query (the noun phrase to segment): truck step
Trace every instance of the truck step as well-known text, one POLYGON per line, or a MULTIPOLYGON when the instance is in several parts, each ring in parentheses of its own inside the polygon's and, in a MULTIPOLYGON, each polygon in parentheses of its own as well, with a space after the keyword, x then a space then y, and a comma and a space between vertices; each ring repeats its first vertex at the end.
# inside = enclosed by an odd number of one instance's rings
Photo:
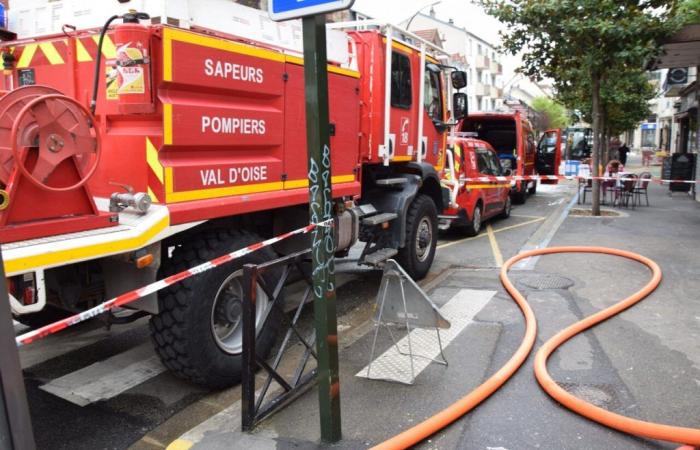
POLYGON ((381 213, 368 217, 367 217, 362 220, 362 224, 366 226, 374 226, 382 224, 394 220, 399 216, 395 213, 381 213))
POLYGON ((384 248, 365 256, 364 261, 365 264, 376 266, 386 261, 391 258, 398 253, 398 249, 388 248, 384 248))
POLYGON ((376 185, 386 187, 397 187, 405 185, 407 183, 407 179, 405 178, 398 177, 396 178, 388 178, 376 180, 376 185))

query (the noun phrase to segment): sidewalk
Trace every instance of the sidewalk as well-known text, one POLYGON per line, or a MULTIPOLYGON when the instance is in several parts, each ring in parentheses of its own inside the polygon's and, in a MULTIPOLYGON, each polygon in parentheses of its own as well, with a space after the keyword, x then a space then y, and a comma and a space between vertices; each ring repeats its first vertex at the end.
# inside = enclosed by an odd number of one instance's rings
MULTIPOLYGON (((598 218, 568 216, 554 236, 549 246, 576 245, 601 245, 630 250, 654 259, 665 273, 661 287, 642 303, 566 344, 548 363, 553 377, 572 393, 599 406, 637 418, 690 427, 700 427, 700 280, 698 257, 700 253, 700 204, 684 193, 668 197, 668 186, 650 185, 650 207, 622 208, 623 216, 598 218)), ((540 389, 532 373, 532 358, 542 342, 565 326, 638 290, 648 279, 648 270, 634 263, 610 257, 579 254, 541 257, 532 271, 512 271, 512 276, 538 316, 538 339, 531 357, 504 387, 475 410, 418 447, 428 449, 506 449, 675 448, 679 446, 636 438, 599 426, 559 406, 540 389)), ((413 386, 355 377, 368 363, 373 329, 370 324, 362 329, 366 333, 341 342, 341 392, 343 440, 331 448, 350 449, 367 448, 427 418, 473 389, 507 360, 521 340, 524 324, 519 312, 501 286, 497 270, 474 270, 455 268, 443 272, 424 289, 439 307, 461 306, 454 313, 462 315, 463 327, 445 351, 449 367, 431 364, 418 376, 413 386)), ((239 402, 185 434, 168 448, 222 449, 237 448, 266 449, 301 449, 324 448, 319 442, 317 392, 313 388, 290 406, 262 423, 253 434, 241 434, 239 402)), ((391 346, 386 336, 379 341, 378 355, 391 346)), ((631 171, 636 171, 634 156, 630 162, 631 171)))

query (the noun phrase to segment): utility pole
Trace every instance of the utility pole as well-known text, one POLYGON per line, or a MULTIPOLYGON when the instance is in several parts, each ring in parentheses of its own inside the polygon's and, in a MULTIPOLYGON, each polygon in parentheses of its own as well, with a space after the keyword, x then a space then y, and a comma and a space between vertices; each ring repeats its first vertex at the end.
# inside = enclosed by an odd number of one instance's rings
POLYGON ((334 267, 335 245, 333 223, 333 208, 328 87, 326 24, 325 14, 350 8, 355 0, 269 0, 269 14, 272 19, 278 21, 302 18, 303 30, 304 64, 308 161, 309 207, 310 223, 324 225, 316 227, 312 233, 312 285, 314 304, 317 359, 318 363, 317 372, 321 436, 322 442, 331 443, 341 440, 340 382, 339 377, 337 319, 334 267))
MULTIPOLYGON (((320 223, 332 219, 333 213, 331 175, 331 157, 329 127, 328 83, 325 14, 303 17, 304 60, 309 181, 309 210, 311 223, 320 223)), ((340 393, 336 301, 334 267, 334 246, 333 226, 322 226, 313 230, 312 265, 316 338, 318 365, 319 406, 321 425, 321 437, 324 442, 337 442, 341 437, 340 393)))

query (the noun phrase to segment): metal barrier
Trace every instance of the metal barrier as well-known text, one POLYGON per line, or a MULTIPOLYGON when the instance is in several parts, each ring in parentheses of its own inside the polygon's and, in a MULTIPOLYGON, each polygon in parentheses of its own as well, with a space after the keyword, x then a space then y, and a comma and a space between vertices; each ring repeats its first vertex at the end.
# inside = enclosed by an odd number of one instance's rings
POLYGON ((31 450, 36 448, 34 440, 23 378, 16 344, 12 317, 10 308, 1 249, 0 252, 0 449, 19 450, 31 450))
POLYGON ((304 373, 310 357, 318 360, 314 349, 315 341, 315 330, 307 338, 296 326, 305 305, 312 296, 312 281, 309 274, 303 270, 302 262, 310 260, 311 249, 258 265, 248 264, 243 267, 243 279, 244 299, 242 307, 243 323, 242 356, 243 361, 242 374, 242 431, 250 431, 262 420, 287 405, 305 390, 316 378, 316 368, 304 373), (277 308, 283 317, 283 322, 288 328, 277 353, 269 364, 256 350, 256 299, 258 287, 264 290, 270 301, 261 326, 263 329, 273 309, 277 308), (295 267, 299 270, 307 287, 296 306, 294 316, 290 319, 285 312, 281 293, 295 267), (293 334, 305 348, 292 377, 288 380, 278 372, 278 368, 293 334), (282 268, 282 273, 274 287, 268 286, 258 280, 267 271, 282 268), (268 373, 258 395, 256 397, 256 371, 259 367, 268 373), (273 380, 282 387, 283 392, 265 402, 273 380))

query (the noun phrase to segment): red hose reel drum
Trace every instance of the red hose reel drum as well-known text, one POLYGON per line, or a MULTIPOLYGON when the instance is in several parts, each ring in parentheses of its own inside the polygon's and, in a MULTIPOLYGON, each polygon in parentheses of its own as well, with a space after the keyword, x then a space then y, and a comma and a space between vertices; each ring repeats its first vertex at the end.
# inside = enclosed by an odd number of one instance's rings
POLYGON ((100 135, 95 127, 95 120, 87 108, 75 100, 48 86, 25 86, 10 92, 0 99, 0 206, 0 242, 5 243, 53 234, 61 234, 109 226, 116 224, 115 216, 98 210, 86 184, 98 167, 101 153, 100 135))
POLYGON ((51 191, 69 191, 83 186, 96 170, 100 154, 99 135, 93 127, 94 119, 86 108, 74 100, 63 95, 55 89, 44 86, 28 86, 14 90, 0 100, 0 156, 0 183, 7 188, 18 170, 31 182, 40 188, 51 191), (74 164, 81 176, 76 182, 68 184, 58 182, 50 183, 51 176, 62 164, 74 164))

